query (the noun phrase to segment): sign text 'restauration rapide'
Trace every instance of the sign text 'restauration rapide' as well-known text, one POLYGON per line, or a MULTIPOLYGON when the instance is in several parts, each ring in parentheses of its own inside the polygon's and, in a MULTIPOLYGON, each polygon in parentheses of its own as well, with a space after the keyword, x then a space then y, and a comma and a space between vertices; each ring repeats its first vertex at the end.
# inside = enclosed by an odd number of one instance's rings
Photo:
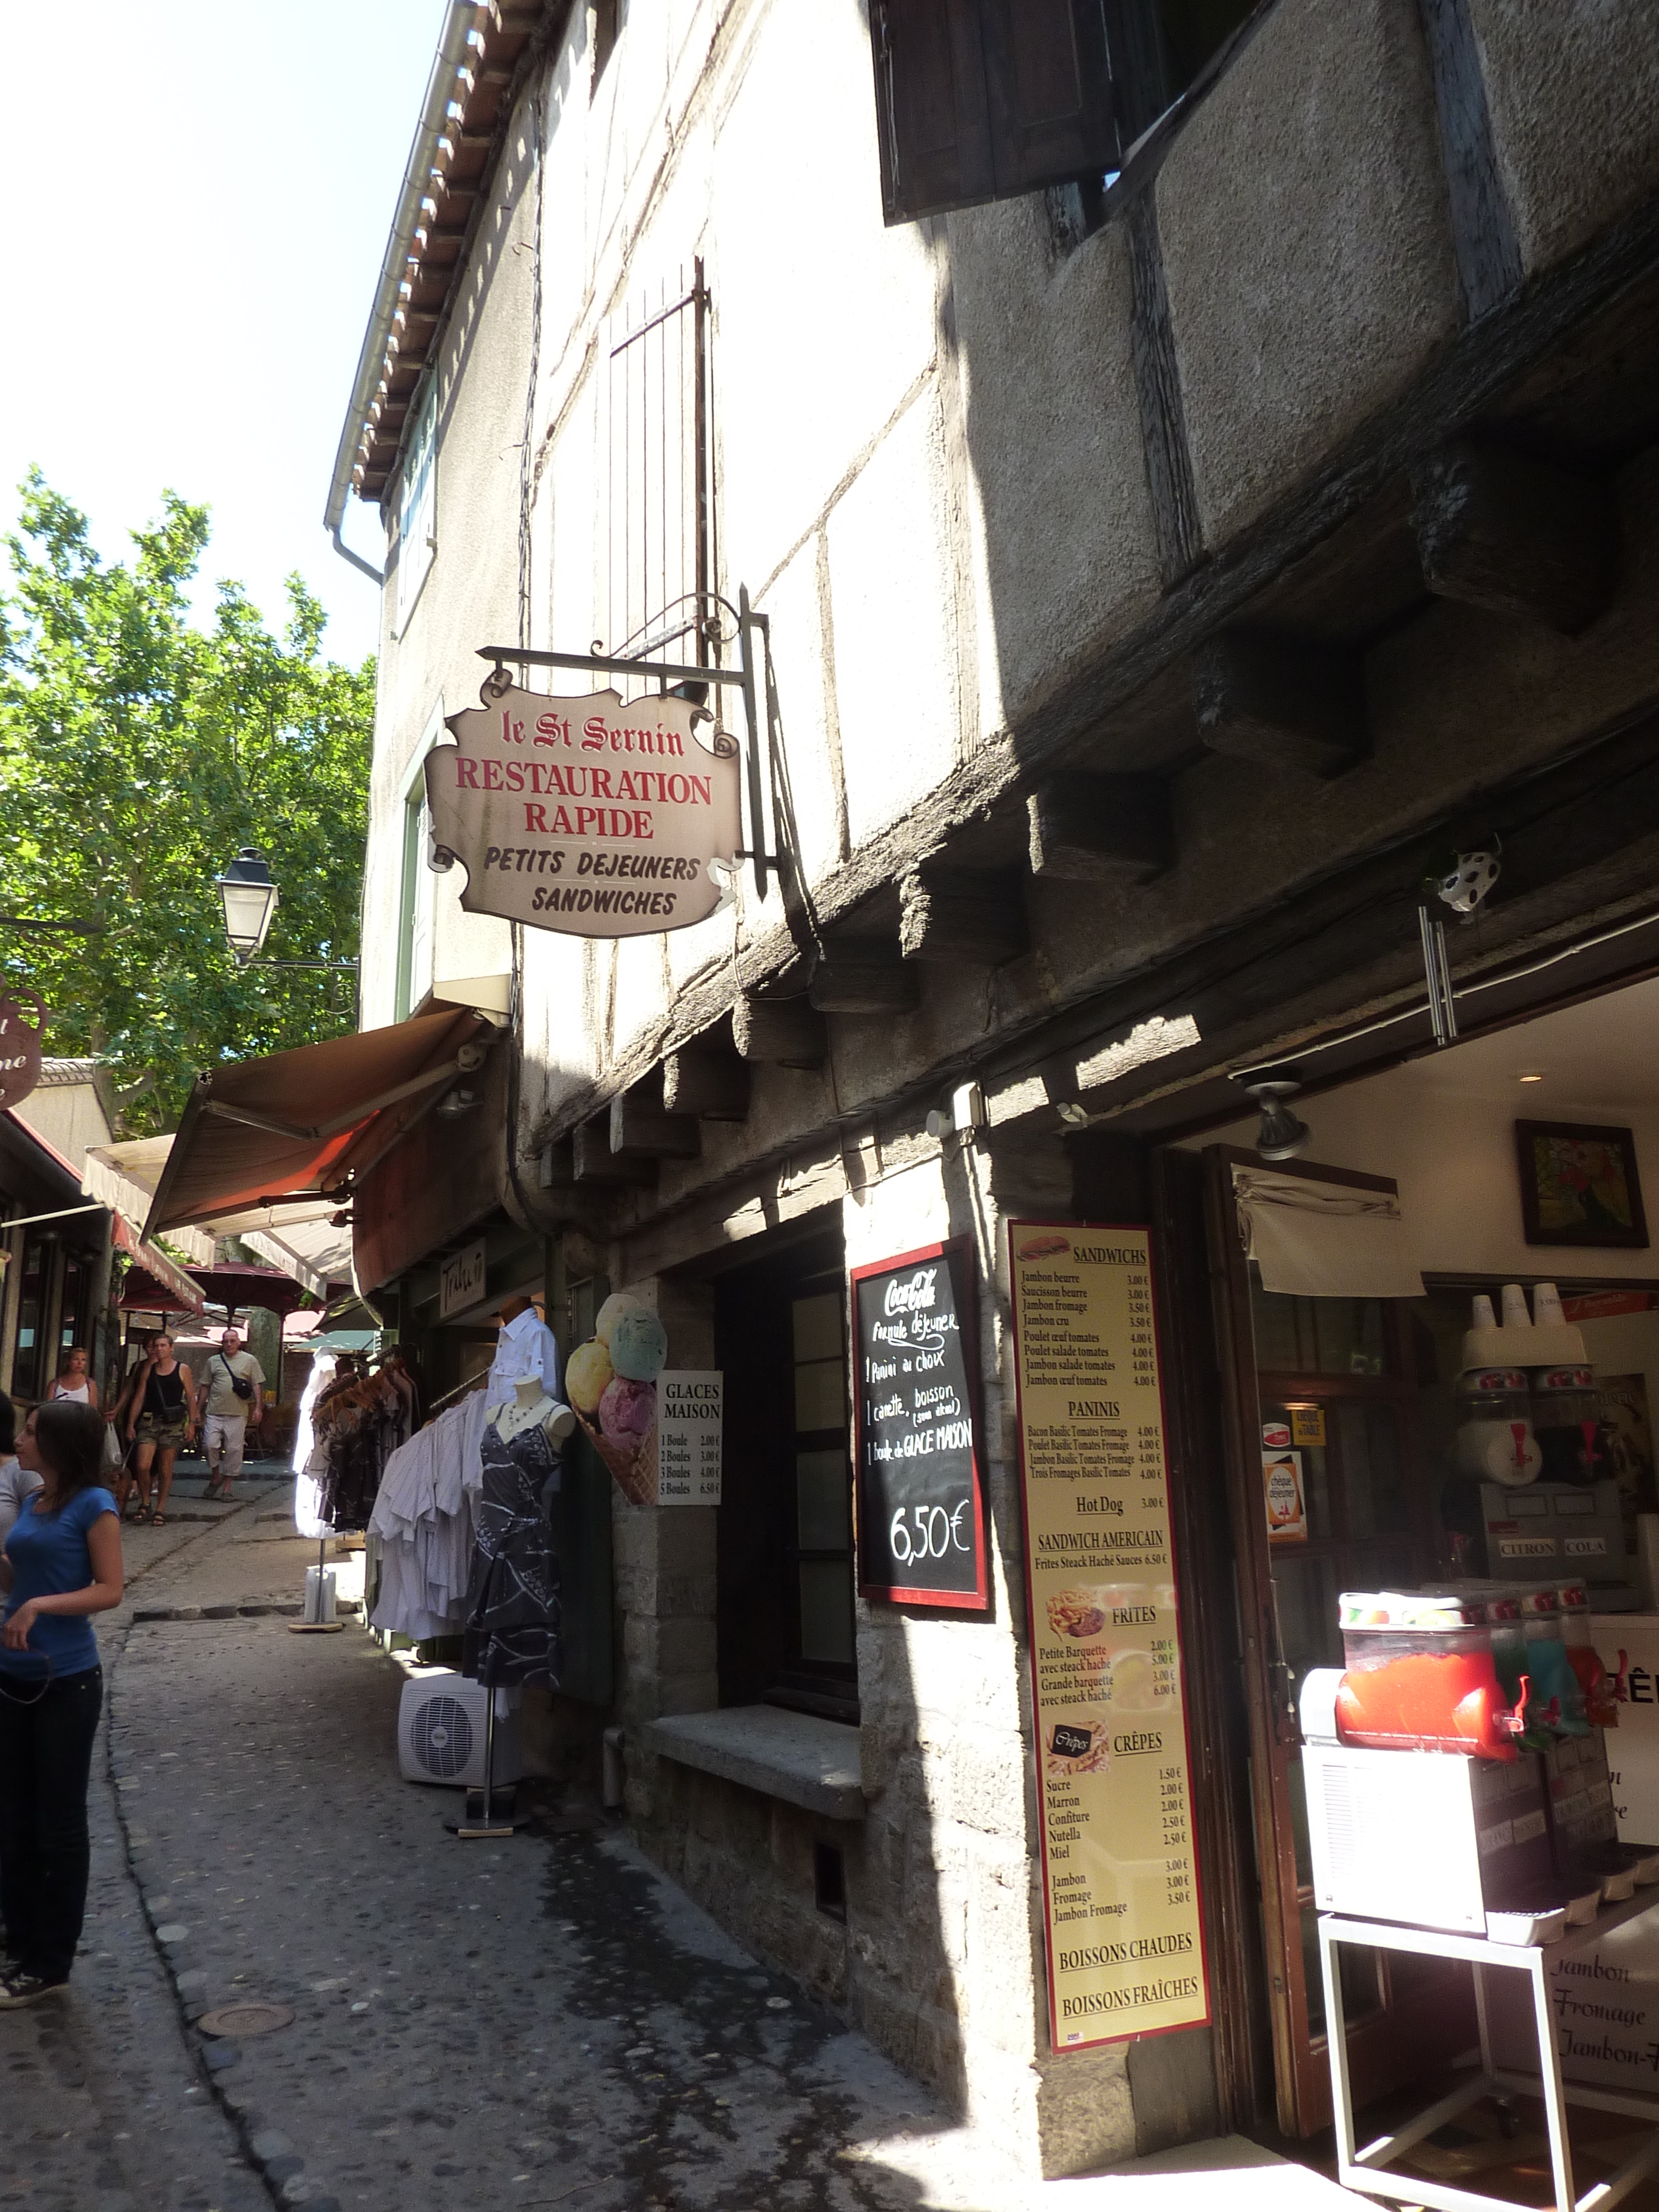
POLYGON ((434 866, 443 870, 459 860, 468 874, 462 907, 571 934, 611 937, 677 929, 705 919, 720 902, 721 886, 709 864, 717 859, 732 866, 741 837, 738 746, 729 736, 710 734, 706 714, 679 698, 650 696, 624 706, 615 690, 570 699, 486 686, 484 704, 448 719, 456 744, 434 748, 425 763, 434 866))

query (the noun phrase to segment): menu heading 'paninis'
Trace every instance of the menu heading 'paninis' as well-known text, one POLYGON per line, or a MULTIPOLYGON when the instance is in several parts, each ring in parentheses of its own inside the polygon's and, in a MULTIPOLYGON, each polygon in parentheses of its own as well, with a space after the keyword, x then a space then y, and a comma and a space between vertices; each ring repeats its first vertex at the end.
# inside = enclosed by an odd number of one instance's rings
POLYGON ((448 719, 455 745, 435 747, 426 761, 426 788, 432 823, 431 865, 442 872, 459 861, 467 872, 462 907, 568 933, 607 938, 677 929, 705 919, 720 903, 724 888, 711 862, 734 867, 741 835, 737 742, 709 731, 705 712, 672 696, 623 703, 616 691, 566 699, 486 685, 483 704, 448 719))

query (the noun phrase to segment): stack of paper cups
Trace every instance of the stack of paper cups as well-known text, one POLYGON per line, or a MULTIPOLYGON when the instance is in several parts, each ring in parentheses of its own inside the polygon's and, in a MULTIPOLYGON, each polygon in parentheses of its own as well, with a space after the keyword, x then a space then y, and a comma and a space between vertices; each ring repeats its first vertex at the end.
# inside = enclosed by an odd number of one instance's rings
POLYGON ((1504 1285, 1501 1294, 1503 1319, 1502 1325, 1506 1328, 1528 1329, 1532 1324, 1532 1317, 1528 1310, 1524 1289, 1519 1283, 1504 1285))

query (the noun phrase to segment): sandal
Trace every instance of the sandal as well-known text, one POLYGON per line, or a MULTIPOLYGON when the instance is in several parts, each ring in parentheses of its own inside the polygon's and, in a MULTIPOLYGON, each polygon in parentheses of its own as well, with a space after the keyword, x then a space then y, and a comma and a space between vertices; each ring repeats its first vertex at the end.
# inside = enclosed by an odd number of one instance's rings
POLYGON ((149 1525, 154 1528, 161 1528, 166 1525, 165 1516, 161 1510, 156 1510, 150 1517, 149 1525))

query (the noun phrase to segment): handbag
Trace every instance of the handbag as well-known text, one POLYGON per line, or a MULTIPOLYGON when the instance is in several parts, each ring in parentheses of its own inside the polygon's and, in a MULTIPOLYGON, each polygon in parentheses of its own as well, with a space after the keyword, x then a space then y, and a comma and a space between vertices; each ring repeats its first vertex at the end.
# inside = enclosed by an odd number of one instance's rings
POLYGON ((216 1354, 225 1369, 234 1392, 238 1398, 245 1401, 252 1401, 254 1395, 254 1386, 251 1382, 237 1375, 222 1354, 216 1354))

